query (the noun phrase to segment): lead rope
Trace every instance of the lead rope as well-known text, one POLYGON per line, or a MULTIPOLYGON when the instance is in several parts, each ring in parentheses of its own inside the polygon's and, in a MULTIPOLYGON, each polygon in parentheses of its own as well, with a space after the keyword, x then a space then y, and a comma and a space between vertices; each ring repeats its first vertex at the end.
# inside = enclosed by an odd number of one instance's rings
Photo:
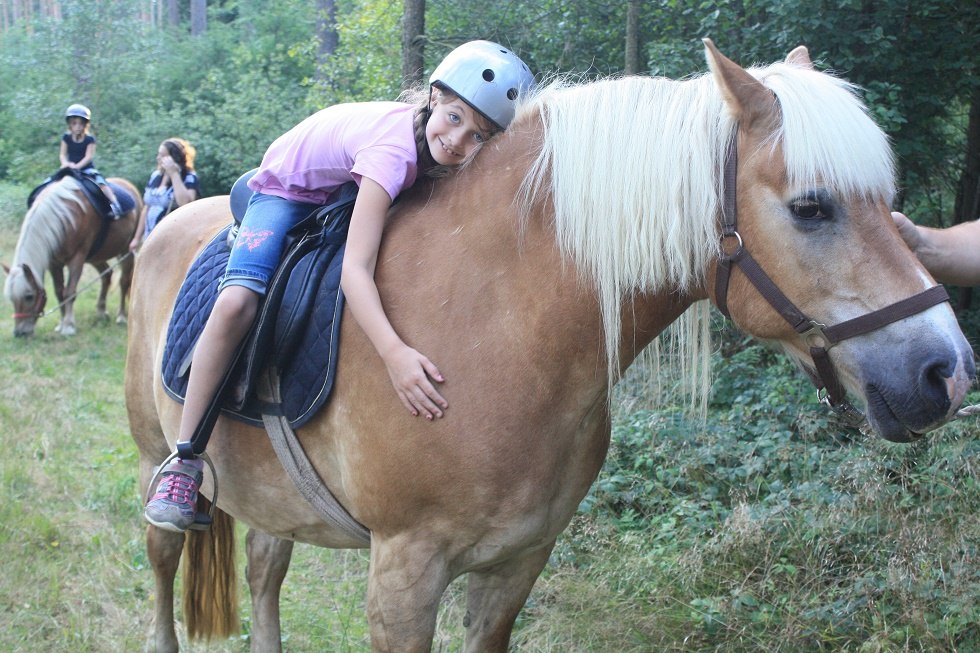
POLYGON ((976 404, 964 407, 957 411, 957 412, 950 421, 955 420, 962 419, 976 415, 980 414, 980 404, 976 404))
POLYGON ((133 256, 133 252, 131 251, 118 258, 116 262, 100 273, 92 280, 76 290, 73 294, 65 298, 58 304, 52 308, 36 316, 37 320, 45 317, 58 310, 71 301, 73 301, 84 291, 102 279, 105 275, 110 274, 129 257, 133 256))

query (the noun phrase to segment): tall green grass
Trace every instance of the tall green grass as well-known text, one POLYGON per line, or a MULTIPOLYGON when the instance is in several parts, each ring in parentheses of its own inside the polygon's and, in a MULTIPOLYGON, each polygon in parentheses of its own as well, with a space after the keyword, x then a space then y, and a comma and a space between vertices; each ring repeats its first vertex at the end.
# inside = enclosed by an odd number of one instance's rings
MULTIPOLYGON (((728 335, 707 423, 691 422, 667 393, 663 407, 644 406, 648 379, 632 378, 623 383, 610 453, 602 474, 559 544, 517 622, 512 649, 527 652, 771 651, 980 652, 977 601, 980 591, 977 420, 949 425, 920 444, 905 446, 850 435, 835 426, 791 367, 772 353, 728 335)), ((78 300, 79 335, 66 339, 53 333, 54 317, 44 318, 34 339, 13 339, 10 304, 0 303, 0 359, 4 373, 0 413, 0 651, 74 653, 144 650, 155 596, 145 551, 135 448, 130 441, 122 391, 126 328, 94 321, 94 288, 78 300)), ((367 558, 364 551, 333 551, 297 545, 282 596, 284 650, 294 652, 369 650, 364 604, 367 558)), ((457 580, 444 596, 434 651, 462 650, 463 583, 457 580)), ((11 260, 25 189, 0 185, 0 262, 11 260)), ((223 642, 184 644, 184 651, 246 652, 251 624, 247 596, 242 595, 242 636, 223 642)))

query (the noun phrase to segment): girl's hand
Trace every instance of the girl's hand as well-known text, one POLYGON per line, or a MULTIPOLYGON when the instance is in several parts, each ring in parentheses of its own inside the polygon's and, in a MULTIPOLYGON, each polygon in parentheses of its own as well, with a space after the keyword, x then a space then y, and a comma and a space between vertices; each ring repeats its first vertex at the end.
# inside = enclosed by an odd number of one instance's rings
POLYGON ((430 420, 443 416, 443 411, 448 407, 448 403, 441 395, 432 383, 432 380, 442 383, 444 379, 436 366, 426 357, 414 349, 403 344, 384 358, 389 375, 400 400, 413 416, 423 415, 430 420))
POLYGON ((171 175, 179 171, 179 166, 170 155, 160 158, 160 164, 163 170, 169 175, 171 175))

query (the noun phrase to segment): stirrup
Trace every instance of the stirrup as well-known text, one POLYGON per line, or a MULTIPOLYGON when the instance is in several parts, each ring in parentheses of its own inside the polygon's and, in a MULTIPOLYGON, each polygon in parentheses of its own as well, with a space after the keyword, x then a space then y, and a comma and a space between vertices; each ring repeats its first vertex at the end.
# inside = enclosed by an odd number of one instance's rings
MULTIPOLYGON (((203 452, 195 456, 204 460, 210 470, 214 488, 213 495, 208 513, 196 512, 194 521, 187 529, 203 531, 208 529, 213 522, 213 516, 218 497, 218 484, 216 470, 207 453, 203 452)), ((149 502, 155 492, 157 484, 162 472, 171 461, 179 457, 179 451, 174 451, 157 467, 144 497, 144 505, 149 502)))

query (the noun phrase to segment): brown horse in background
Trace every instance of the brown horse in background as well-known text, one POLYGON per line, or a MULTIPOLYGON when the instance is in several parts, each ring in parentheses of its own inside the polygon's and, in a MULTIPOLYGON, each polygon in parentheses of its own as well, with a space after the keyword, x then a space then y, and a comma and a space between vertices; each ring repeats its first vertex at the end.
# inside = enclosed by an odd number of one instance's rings
MULTIPOLYGON (((330 404, 297 433, 319 475, 349 512, 371 531, 367 608, 374 651, 430 651, 440 598, 452 579, 467 573, 466 652, 506 651, 514 622, 555 543, 598 474, 610 441, 610 385, 669 324, 696 394, 709 391, 707 320, 719 265, 722 174, 730 141, 737 141, 737 238, 796 306, 827 324, 841 323, 915 296, 935 284, 901 240, 888 213, 894 182, 890 147, 847 83, 813 69, 805 49, 796 49, 785 62, 745 71, 708 44, 707 57, 713 73, 683 82, 639 77, 544 89, 524 105, 509 130, 486 146, 471 166, 446 179, 417 185, 391 212, 378 261, 376 280, 389 317, 406 342, 429 355, 448 379, 441 388, 450 405, 443 420, 412 419, 399 403, 380 358, 349 314, 343 321, 338 372, 330 404)), ((327 525, 292 486, 263 430, 220 418, 208 448, 221 484, 214 527, 190 536, 185 622, 191 635, 224 636, 234 628, 233 558, 228 543, 233 517, 248 523, 248 580, 252 596, 252 651, 280 651, 279 592, 295 541, 333 548, 364 545, 327 525)), ((837 344, 829 355, 842 384, 866 406, 871 427, 889 440, 908 440, 944 423, 961 403, 975 372, 973 356, 949 306, 939 303, 837 344)), ((167 326, 183 274, 204 244, 230 220, 228 198, 210 198, 175 211, 147 243, 136 273, 126 377, 127 406, 145 488, 157 466, 173 449, 182 407, 165 393, 159 376, 167 326)), ((795 331, 736 267, 725 294, 731 317, 742 330, 781 348, 809 372, 814 334, 795 331)), ((153 648, 160 653, 177 651, 172 587, 186 536, 148 527, 147 545, 157 581, 153 648)), ((210 478, 201 492, 214 496, 210 478)))
POLYGON ((100 273, 101 287, 97 303, 97 313, 100 320, 107 320, 106 301, 112 278, 109 261, 117 256, 120 269, 120 302, 116 323, 125 324, 127 319, 127 301, 132 279, 134 264, 129 248, 142 208, 142 199, 133 184, 119 177, 107 180, 124 188, 135 199, 135 207, 124 215, 109 222, 107 231, 101 236, 105 219, 89 200, 78 181, 68 175, 42 190, 25 216, 11 269, 4 267, 8 274, 4 292, 14 307, 14 336, 33 336, 37 319, 43 315, 46 302, 44 275, 46 270, 50 270, 62 318, 55 331, 65 336, 75 335, 74 301, 85 263, 90 263, 100 273), (64 276, 65 267, 69 270, 67 285, 64 276))

